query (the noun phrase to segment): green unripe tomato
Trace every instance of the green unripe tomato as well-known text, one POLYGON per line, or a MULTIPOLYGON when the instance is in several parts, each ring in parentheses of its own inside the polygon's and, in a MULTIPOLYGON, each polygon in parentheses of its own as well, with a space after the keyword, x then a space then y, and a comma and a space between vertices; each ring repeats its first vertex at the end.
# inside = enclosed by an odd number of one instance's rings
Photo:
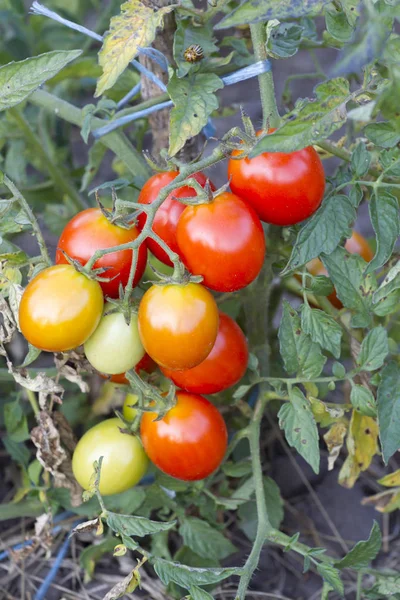
POLYGON ((94 469, 93 463, 103 456, 100 478, 99 490, 102 495, 109 495, 124 492, 139 482, 147 470, 148 459, 138 438, 132 435, 123 433, 119 430, 125 427, 119 418, 112 418, 103 421, 87 431, 79 441, 77 445, 73 456, 72 465, 74 475, 79 484, 85 489, 89 488, 94 469))
POLYGON ((158 283, 159 279, 152 269, 151 266, 161 273, 167 275, 173 275, 173 267, 167 265, 162 262, 152 254, 153 253, 148 252, 148 261, 141 281, 148 282, 154 281, 158 283))
POLYGON ((97 328, 84 345, 85 354, 88 360, 95 369, 102 373, 111 375, 124 373, 137 365, 144 355, 145 351, 139 337, 137 315, 132 312, 130 325, 126 324, 123 314, 118 312, 105 314, 112 309, 112 304, 106 304, 103 315, 97 328))
POLYGON ((138 400, 138 394, 127 394, 123 404, 122 413, 124 418, 128 421, 132 422, 137 415, 138 411, 131 406, 137 404, 138 400))

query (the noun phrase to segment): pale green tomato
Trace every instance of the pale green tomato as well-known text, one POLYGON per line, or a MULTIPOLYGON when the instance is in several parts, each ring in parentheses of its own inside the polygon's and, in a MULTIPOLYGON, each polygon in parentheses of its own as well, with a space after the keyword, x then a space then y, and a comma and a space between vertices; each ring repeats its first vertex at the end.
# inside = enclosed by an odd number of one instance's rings
POLYGON ((130 434, 120 432, 125 426, 119 418, 112 418, 101 422, 87 431, 79 441, 77 445, 73 456, 72 465, 74 476, 83 489, 89 489, 94 469, 93 463, 103 456, 100 478, 99 490, 102 495, 108 495, 120 493, 127 490, 139 482, 146 472, 148 464, 148 459, 138 438, 130 434))
POLYGON ((159 279, 152 269, 151 266, 161 273, 167 275, 173 275, 173 268, 165 264, 156 258, 152 253, 148 251, 148 259, 146 267, 142 279, 143 282, 150 282, 155 281, 156 283, 159 279))
POLYGON ((130 422, 134 420, 138 412, 135 408, 132 408, 132 404, 133 405, 137 404, 138 400, 138 398, 137 394, 127 394, 123 405, 122 412, 123 416, 126 420, 130 422))
POLYGON ((132 314, 130 325, 126 324, 124 317, 122 313, 116 312, 107 315, 106 313, 112 309, 112 305, 107 304, 105 308, 104 313, 96 330, 86 342, 84 346, 86 357, 93 367, 102 373, 111 375, 123 373, 133 368, 141 359, 144 356, 145 352, 138 333, 138 322, 137 315, 132 314))

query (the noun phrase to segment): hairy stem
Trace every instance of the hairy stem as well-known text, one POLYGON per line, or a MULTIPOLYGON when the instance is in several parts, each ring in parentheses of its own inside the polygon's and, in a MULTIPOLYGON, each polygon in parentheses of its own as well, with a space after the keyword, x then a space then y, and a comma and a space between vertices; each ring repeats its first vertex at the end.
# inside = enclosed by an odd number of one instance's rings
MULTIPOLYGON (((280 119, 276 103, 272 70, 258 75, 260 94, 263 112, 263 129, 270 127, 278 127, 280 119)), ((254 50, 254 55, 257 61, 262 61, 267 60, 265 27, 265 23, 257 23, 250 25, 251 36, 254 50)))

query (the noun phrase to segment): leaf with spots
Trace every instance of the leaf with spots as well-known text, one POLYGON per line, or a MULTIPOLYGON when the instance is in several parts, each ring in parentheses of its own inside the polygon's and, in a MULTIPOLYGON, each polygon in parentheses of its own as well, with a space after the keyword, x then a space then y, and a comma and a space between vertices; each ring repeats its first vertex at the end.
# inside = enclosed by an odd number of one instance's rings
POLYGON ((191 73, 183 78, 179 79, 175 73, 171 78, 168 87, 168 92, 175 106, 171 111, 170 122, 170 142, 169 155, 173 156, 182 149, 186 141, 197 135, 207 123, 209 115, 218 108, 218 100, 214 92, 223 87, 223 83, 221 79, 213 73, 191 73))
POLYGON ((363 415, 357 411, 353 410, 347 441, 348 456, 339 473, 339 483, 345 487, 352 488, 357 480, 361 472, 367 470, 371 463, 372 459, 378 451, 378 426, 375 420, 371 417, 363 415))
POLYGON ((366 568, 370 565, 371 561, 375 559, 381 547, 382 541, 382 535, 378 524, 375 520, 368 540, 357 542, 353 548, 348 552, 346 556, 334 564, 340 569, 347 568, 359 569, 366 568))
POLYGON ((111 19, 109 31, 105 35, 102 48, 99 53, 99 64, 103 68, 103 72, 97 83, 95 98, 100 96, 114 85, 118 78, 132 60, 138 54, 139 48, 150 46, 155 37, 157 28, 162 27, 164 15, 175 9, 173 5, 163 7, 156 10, 138 0, 129 0, 122 5, 120 14, 115 16, 111 19))
POLYGON ((284 430, 287 442, 290 446, 295 448, 301 455, 311 466, 316 474, 319 472, 319 467, 320 459, 318 437, 318 430, 309 402, 299 388, 296 387, 290 390, 290 402, 284 403, 281 408, 278 414, 279 422, 279 426, 284 430))

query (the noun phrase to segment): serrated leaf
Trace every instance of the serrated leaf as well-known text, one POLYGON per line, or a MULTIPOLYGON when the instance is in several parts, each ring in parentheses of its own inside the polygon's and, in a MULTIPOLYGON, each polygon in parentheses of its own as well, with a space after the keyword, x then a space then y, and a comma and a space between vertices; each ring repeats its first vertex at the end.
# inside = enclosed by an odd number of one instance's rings
POLYGON ((334 567, 328 563, 321 563, 323 562, 317 564, 317 570, 321 577, 337 592, 342 596, 344 596, 344 585, 342 581, 340 576, 340 572, 334 567))
POLYGON ((270 56, 277 59, 282 58, 288 58, 294 56, 298 50, 301 42, 303 27, 296 23, 281 23, 276 20, 270 20, 267 24, 267 51, 270 56))
POLYGON ((323 252, 330 255, 335 249, 343 238, 350 235, 350 227, 356 216, 356 208, 346 195, 334 195, 326 198, 319 209, 313 216, 300 230, 298 234, 289 260, 282 274, 285 274, 302 266, 318 256, 323 252))
POLYGON ((364 132, 368 139, 378 146, 385 148, 391 148, 397 145, 400 141, 400 133, 395 127, 392 123, 388 122, 371 123, 365 127, 364 132))
POLYGON ((400 447, 400 367, 394 362, 390 362, 381 373, 381 382, 378 388, 377 399, 378 419, 380 432, 379 433, 384 462, 387 463, 389 459, 400 447))
MULTIPOLYGON (((269 477, 264 477, 263 481, 265 501, 268 515, 271 524, 275 529, 279 529, 280 525, 283 520, 284 516, 283 500, 281 496, 279 488, 275 481, 269 477)), ((239 522, 239 526, 249 539, 253 541, 256 536, 258 519, 257 516, 256 501, 252 500, 241 505, 238 510, 239 522)))
POLYGON ((333 7, 331 9, 326 11, 325 15, 326 27, 328 32, 336 39, 343 43, 347 42, 351 37, 353 33, 354 28, 352 24, 348 20, 346 12, 343 10, 338 10, 333 7))
POLYGON ((368 416, 373 417, 377 417, 377 411, 375 399, 371 391, 367 388, 362 385, 354 384, 351 390, 350 400, 354 408, 362 414, 368 416))
POLYGON ((103 44, 99 54, 99 64, 103 69, 103 73, 97 83, 95 97, 98 97, 111 88, 131 61, 138 53, 140 47, 150 46, 154 40, 157 28, 162 27, 164 16, 175 8, 171 5, 162 7, 156 10, 150 5, 146 6, 139 0, 129 0, 121 5, 121 12, 111 19, 109 31, 105 34, 103 44))
POLYGON ((374 456, 378 451, 378 445, 377 443, 379 431, 377 423, 373 418, 362 415, 357 411, 353 409, 347 440, 348 455, 339 473, 339 483, 345 487, 352 488, 357 480, 361 472, 368 469, 374 456))
POLYGON ((299 453, 311 466, 316 474, 319 472, 319 468, 320 458, 318 440, 318 430, 309 402, 301 391, 295 387, 290 391, 290 401, 283 404, 278 414, 280 428, 284 430, 286 439, 290 446, 295 448, 299 453))
POLYGON ((374 521, 368 540, 357 542, 354 547, 350 550, 344 558, 339 561, 335 562, 335 566, 340 569, 352 567, 351 568, 356 569, 367 568, 376 557, 380 550, 382 542, 382 535, 378 523, 374 521))
POLYGON ((310 336, 312 340, 323 348, 329 351, 336 358, 340 358, 341 349, 342 327, 329 315, 322 310, 312 309, 307 305, 303 305, 301 316, 301 323, 303 331, 310 336))
POLYGON ((117 514, 112 512, 107 512, 107 523, 111 529, 117 533, 121 533, 127 536, 137 536, 142 537, 154 533, 171 529, 176 523, 176 521, 165 522, 161 521, 153 521, 143 517, 117 514))
POLYGON ((73 50, 69 51, 53 51, 17 62, 13 62, 0 67, 0 111, 10 108, 20 103, 24 100, 40 86, 59 72, 65 66, 70 62, 78 57, 83 52, 80 50, 73 50))
POLYGON ((201 556, 207 558, 209 557, 216 560, 222 560, 232 554, 236 549, 234 545, 219 531, 211 526, 206 522, 195 517, 188 517, 183 519, 180 527, 179 532, 183 539, 185 545, 201 556))
POLYGON ((13 440, 8 436, 4 436, 2 439, 2 442, 9 456, 16 462, 23 465, 23 466, 28 467, 31 453, 24 443, 17 442, 13 440))
POLYGON ((286 300, 283 304, 283 314, 278 334, 280 345, 280 350, 285 366, 286 371, 290 374, 295 373, 310 379, 319 375, 326 361, 326 357, 323 356, 317 343, 313 342, 309 336, 301 330, 301 325, 300 318, 296 312, 286 300))
POLYGON ((356 314, 352 317, 352 325, 355 327, 366 327, 370 324, 371 318, 371 312, 372 296, 376 283, 375 278, 371 275, 364 276, 366 266, 366 262, 359 256, 355 254, 350 255, 344 248, 338 246, 330 255, 322 254, 321 258, 324 265, 328 271, 330 277, 334 283, 337 295, 344 306, 355 311, 356 314))
POLYGON ((383 300, 392 292, 400 288, 400 259, 390 270, 376 292, 375 292, 373 296, 373 300, 374 304, 375 304, 383 300))
POLYGON ((202 589, 196 586, 191 586, 189 590, 191 600, 213 600, 213 595, 212 597, 209 593, 202 589))
POLYGON ((266 135, 259 140, 249 156, 254 157, 264 152, 292 152, 316 143, 327 138, 344 124, 347 118, 346 104, 351 98, 348 81, 343 78, 339 78, 326 81, 316 86, 315 91, 316 96, 315 100, 305 99, 299 99, 293 110, 285 115, 281 120, 281 125, 274 133, 266 135))
POLYGON ((214 93, 223 87, 223 83, 221 79, 213 73, 190 73, 187 77, 180 79, 175 74, 172 76, 168 85, 168 92, 175 106, 171 111, 170 122, 170 142, 169 155, 173 156, 185 145, 186 141, 197 135, 206 124, 211 113, 218 108, 218 100, 214 93))
POLYGON ((4 422, 10 439, 14 442, 22 442, 29 439, 30 436, 26 417, 21 407, 20 403, 17 399, 16 401, 4 404, 4 422))
POLYGON ((386 330, 380 325, 369 332, 362 342, 360 352, 357 358, 357 364, 361 370, 372 371, 379 369, 383 364, 389 350, 388 345, 388 339, 386 330))
POLYGON ((352 153, 351 160, 351 165, 352 169, 357 176, 361 177, 366 174, 369 168, 371 161, 371 155, 366 148, 365 144, 363 142, 359 142, 359 143, 352 153))
POLYGON ((22 368, 26 367, 32 363, 38 358, 41 353, 41 350, 33 346, 29 343, 28 344, 28 352, 23 362, 20 366, 22 368))
POLYGON ((369 204, 369 209, 371 221, 376 235, 377 246, 376 253, 374 257, 367 267, 366 273, 369 273, 381 267, 390 259, 397 240, 400 234, 400 227, 399 206, 397 198, 386 190, 378 189, 377 193, 373 194, 369 204))
POLYGON ((173 582, 187 589, 194 585, 199 586, 217 583, 225 579, 234 575, 240 576, 243 572, 241 568, 199 568, 187 566, 179 563, 170 562, 162 559, 156 559, 153 564, 155 572, 165 585, 173 582))
POLYGON ((196 27, 186 20, 180 20, 175 32, 173 50, 175 62, 178 66, 177 75, 180 78, 184 76, 190 71, 192 64, 186 61, 184 57, 184 52, 190 45, 200 45, 205 55, 209 55, 218 51, 218 47, 215 42, 212 26, 208 24, 201 27, 196 27))
POLYGON ((313 276, 311 284, 307 286, 306 290, 316 295, 329 296, 333 291, 333 285, 329 278, 324 275, 319 275, 317 276, 313 276))
POLYGON ((329 0, 281 0, 279 3, 274 0, 257 0, 249 1, 243 0, 241 4, 225 17, 216 25, 215 29, 223 29, 233 27, 244 24, 274 19, 285 20, 289 18, 297 18, 306 16, 319 14, 325 5, 329 3, 329 0))

